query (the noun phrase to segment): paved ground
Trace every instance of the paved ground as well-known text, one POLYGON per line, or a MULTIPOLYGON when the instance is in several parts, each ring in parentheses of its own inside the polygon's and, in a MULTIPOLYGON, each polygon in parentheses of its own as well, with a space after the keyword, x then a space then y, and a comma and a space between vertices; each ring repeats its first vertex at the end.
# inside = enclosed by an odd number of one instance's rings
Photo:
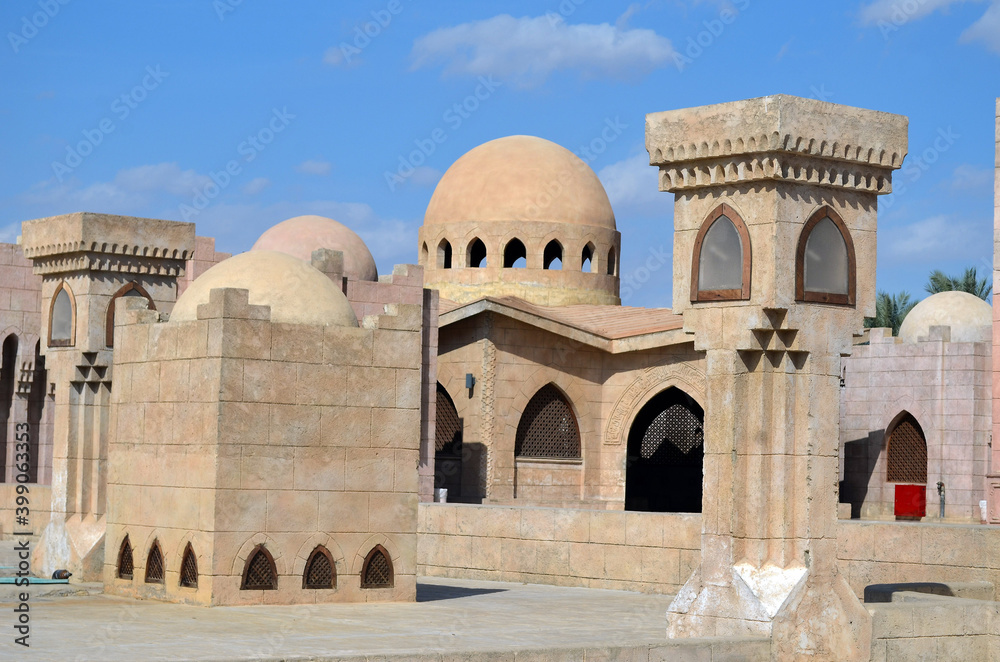
MULTIPOLYGON (((13 644, 13 613, 9 604, 0 608, 0 660, 200 660, 329 660, 357 656, 385 655, 400 660, 431 653, 457 653, 429 659, 474 659, 476 651, 508 651, 485 659, 514 660, 514 651, 584 648, 607 649, 664 644, 665 613, 671 597, 613 591, 433 578, 420 581, 417 604, 346 605, 204 608, 118 598, 101 595, 51 596, 32 599, 30 651, 13 644)), ((583 653, 564 652, 559 659, 584 659, 583 653)), ((0 594, 0 600, 9 601, 9 594, 0 594)))

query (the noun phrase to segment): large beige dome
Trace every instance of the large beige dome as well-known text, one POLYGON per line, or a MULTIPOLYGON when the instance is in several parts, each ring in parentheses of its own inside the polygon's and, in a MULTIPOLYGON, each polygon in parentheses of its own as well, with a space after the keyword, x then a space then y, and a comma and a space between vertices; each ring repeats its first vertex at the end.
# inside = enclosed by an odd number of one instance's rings
POLYGON ((550 141, 532 136, 516 135, 490 141, 467 152, 449 168, 438 183, 425 214, 424 225, 458 222, 539 221, 616 228, 614 215, 605 190, 593 170, 572 152, 550 141))
POLYGON ((250 251, 265 250, 277 251, 291 255, 307 262, 311 261, 313 250, 326 249, 341 251, 344 256, 344 273, 352 279, 374 281, 378 279, 377 268, 371 253, 362 239, 348 227, 332 219, 315 215, 303 215, 286 220, 272 227, 263 234, 252 247, 250 251))
POLYGON ((287 323, 357 326, 357 319, 345 295, 329 278, 306 262, 282 252, 259 250, 236 255, 212 267, 193 282, 177 301, 170 315, 171 321, 192 321, 197 319, 197 305, 209 302, 211 290, 217 288, 237 288, 249 290, 249 303, 253 305, 266 305, 271 307, 271 321, 287 323))
POLYGON ((992 308, 989 303, 969 293, 957 291, 949 291, 935 294, 917 304, 904 319, 899 332, 899 337, 907 342, 916 342, 923 337, 927 337, 931 326, 951 326, 950 337, 952 342, 990 342, 992 335, 992 308))

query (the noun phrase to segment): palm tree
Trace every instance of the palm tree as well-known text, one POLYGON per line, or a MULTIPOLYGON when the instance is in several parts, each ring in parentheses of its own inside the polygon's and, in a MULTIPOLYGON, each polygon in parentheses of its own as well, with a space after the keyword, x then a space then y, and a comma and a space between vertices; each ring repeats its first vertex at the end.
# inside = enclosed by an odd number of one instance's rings
POLYGON ((933 294, 946 291, 963 291, 974 295, 984 300, 990 295, 992 288, 986 277, 978 279, 975 266, 966 269, 962 277, 954 277, 948 276, 939 270, 932 271, 925 289, 929 293, 933 294))
POLYGON ((878 291, 876 301, 876 317, 865 319, 865 328, 891 328, 894 336, 898 335, 900 326, 908 313, 920 301, 911 301, 909 294, 905 291, 891 296, 883 291, 878 291))

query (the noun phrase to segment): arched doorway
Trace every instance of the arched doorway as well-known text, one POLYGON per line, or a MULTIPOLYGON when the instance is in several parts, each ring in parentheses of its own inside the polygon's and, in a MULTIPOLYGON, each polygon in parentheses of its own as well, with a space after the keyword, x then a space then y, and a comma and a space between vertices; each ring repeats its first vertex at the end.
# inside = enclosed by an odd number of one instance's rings
POLYGON ((18 339, 16 335, 10 334, 3 341, 0 352, 0 482, 6 481, 6 462, 8 455, 8 443, 13 441, 9 436, 9 421, 12 411, 13 399, 15 392, 16 367, 18 351, 18 339))
POLYGON ((888 483, 895 483, 894 512, 898 519, 918 519, 926 516, 927 448, 925 436, 921 426, 913 415, 904 410, 887 429, 887 472, 886 479, 888 483))
POLYGON ((447 488, 449 501, 461 497, 463 438, 463 425, 453 401, 443 386, 439 382, 437 389, 435 431, 435 488, 447 488))
POLYGON ((625 509, 636 511, 669 512, 701 512, 704 447, 704 413, 702 407, 692 398, 676 387, 670 387, 647 402, 635 417, 629 432, 627 451, 625 509))

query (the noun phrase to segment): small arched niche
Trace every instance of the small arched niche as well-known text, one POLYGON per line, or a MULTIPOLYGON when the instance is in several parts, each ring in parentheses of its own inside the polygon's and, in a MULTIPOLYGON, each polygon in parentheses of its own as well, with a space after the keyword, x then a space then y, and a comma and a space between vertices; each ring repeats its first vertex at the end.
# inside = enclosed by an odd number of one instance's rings
POLYGON ((69 347, 75 345, 75 333, 76 309, 75 298, 68 284, 63 280, 56 288, 51 301, 49 318, 48 347, 69 347))
POLYGON ((692 264, 691 289, 691 302, 700 302, 736 300, 747 300, 750 296, 751 264, 751 248, 748 230, 742 218, 729 205, 721 204, 706 217, 695 240, 692 264))
POLYGON ((117 300, 122 297, 142 297, 146 299, 150 310, 156 310, 155 304, 146 290, 140 285, 133 281, 123 286, 114 294, 109 302, 106 314, 106 347, 113 347, 115 322, 115 305, 117 300))

